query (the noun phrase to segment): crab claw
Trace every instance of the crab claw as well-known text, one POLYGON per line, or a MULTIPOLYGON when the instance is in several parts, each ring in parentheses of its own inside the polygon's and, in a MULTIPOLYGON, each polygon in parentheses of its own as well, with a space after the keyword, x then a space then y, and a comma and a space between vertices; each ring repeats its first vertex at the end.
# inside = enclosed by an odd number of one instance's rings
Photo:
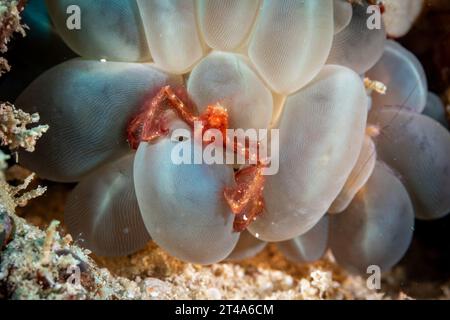
POLYGON ((263 192, 264 188, 265 178, 263 174, 263 166, 259 165, 255 165, 244 168, 235 174, 235 179, 237 186, 233 188, 226 188, 224 191, 224 196, 233 213, 236 215, 233 226, 236 232, 243 232, 253 220, 262 213, 264 206, 263 192))

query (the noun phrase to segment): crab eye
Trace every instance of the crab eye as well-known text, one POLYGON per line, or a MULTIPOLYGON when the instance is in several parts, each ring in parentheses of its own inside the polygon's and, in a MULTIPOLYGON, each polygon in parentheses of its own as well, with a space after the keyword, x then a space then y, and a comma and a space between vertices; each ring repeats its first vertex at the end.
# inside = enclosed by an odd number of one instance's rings
POLYGON ((179 142, 183 142, 189 140, 189 138, 184 136, 180 136, 182 135, 178 136, 176 140, 179 142))
POLYGON ((191 131, 187 129, 181 128, 177 128, 179 129, 175 129, 171 134, 171 141, 177 143, 184 142, 189 142, 187 141, 191 140, 191 131))

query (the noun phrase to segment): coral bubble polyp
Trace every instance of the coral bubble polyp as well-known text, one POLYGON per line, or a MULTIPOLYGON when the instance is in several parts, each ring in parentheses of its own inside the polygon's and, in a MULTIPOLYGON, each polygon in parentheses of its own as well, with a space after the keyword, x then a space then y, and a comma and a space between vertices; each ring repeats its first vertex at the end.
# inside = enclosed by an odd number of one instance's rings
MULTIPOLYGON (((69 197, 65 212, 65 222, 74 237, 84 239, 83 244, 98 254, 114 256, 133 253, 151 239, 173 256, 189 262, 204 264, 248 258, 262 250, 267 242, 274 242, 289 259, 299 262, 319 260, 329 248, 338 262, 349 271, 363 273, 373 264, 386 271, 402 258, 411 242, 415 219, 436 219, 450 213, 450 134, 441 124, 427 115, 435 116, 423 68, 413 54, 393 40, 388 40, 383 19, 379 28, 367 28, 369 2, 336 0, 243 1, 239 0, 48 0, 47 5, 55 29, 68 46, 81 56, 48 70, 29 85, 16 102, 28 112, 39 112, 43 122, 50 125, 50 133, 39 140, 36 153, 20 155, 21 163, 44 178, 60 182, 80 182, 69 197), (171 158, 174 148, 191 151, 196 145, 215 142, 172 136, 178 132, 193 132, 193 121, 200 121, 205 129, 278 130, 278 141, 270 151, 278 157, 279 171, 271 176, 262 174, 263 163, 239 165, 220 163, 174 163, 171 158), (81 30, 69 30, 65 24, 67 5, 78 5, 83 13, 81 30)), ((224 153, 243 154, 248 161, 252 156, 247 147, 225 139, 223 145, 224 153)), ((389 31, 404 32, 405 26, 388 26, 389 31)))

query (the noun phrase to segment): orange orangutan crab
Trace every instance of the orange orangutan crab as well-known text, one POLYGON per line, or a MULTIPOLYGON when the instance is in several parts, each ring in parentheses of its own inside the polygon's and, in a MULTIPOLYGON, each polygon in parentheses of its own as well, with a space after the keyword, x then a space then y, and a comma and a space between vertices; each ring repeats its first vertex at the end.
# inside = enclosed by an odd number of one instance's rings
MULTIPOLYGON (((195 122, 200 122, 202 127, 202 138, 205 132, 211 129, 219 130, 224 138, 223 143, 224 149, 230 148, 236 154, 240 153, 246 160, 257 159, 256 164, 248 166, 236 172, 235 176, 236 186, 224 189, 224 196, 231 210, 235 215, 233 227, 235 232, 242 232, 261 214, 264 208, 263 194, 265 179, 263 172, 264 164, 250 150, 247 143, 242 145, 234 139, 230 139, 226 132, 228 128, 228 112, 221 104, 209 105, 201 115, 196 116, 190 104, 183 101, 170 86, 165 86, 151 99, 145 104, 143 109, 130 123, 127 130, 127 135, 130 146, 134 149, 138 148, 140 142, 152 142, 162 136, 166 136, 169 132, 167 125, 166 112, 172 110, 176 112, 177 116, 193 128, 195 122)), ((214 143, 210 140, 203 140, 202 143, 214 143)))

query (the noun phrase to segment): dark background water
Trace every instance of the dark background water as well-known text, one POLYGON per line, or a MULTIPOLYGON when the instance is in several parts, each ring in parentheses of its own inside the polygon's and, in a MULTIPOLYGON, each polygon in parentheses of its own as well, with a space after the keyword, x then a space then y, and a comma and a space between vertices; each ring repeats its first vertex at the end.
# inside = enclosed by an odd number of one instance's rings
MULTIPOLYGON (((446 90, 450 90, 450 0, 435 0, 427 2, 427 7, 415 26, 406 36, 399 40, 402 44, 416 55, 424 67, 428 78, 429 90, 444 98, 446 90)), ((428 294, 427 288, 422 288, 421 284, 428 281, 439 283, 450 279, 450 214, 444 218, 432 221, 416 221, 413 243, 401 263, 406 272, 405 291, 411 291, 417 297, 428 294)), ((450 91, 448 91, 447 102, 450 103, 450 91)), ((438 290, 440 288, 436 287, 432 289, 438 290)))

